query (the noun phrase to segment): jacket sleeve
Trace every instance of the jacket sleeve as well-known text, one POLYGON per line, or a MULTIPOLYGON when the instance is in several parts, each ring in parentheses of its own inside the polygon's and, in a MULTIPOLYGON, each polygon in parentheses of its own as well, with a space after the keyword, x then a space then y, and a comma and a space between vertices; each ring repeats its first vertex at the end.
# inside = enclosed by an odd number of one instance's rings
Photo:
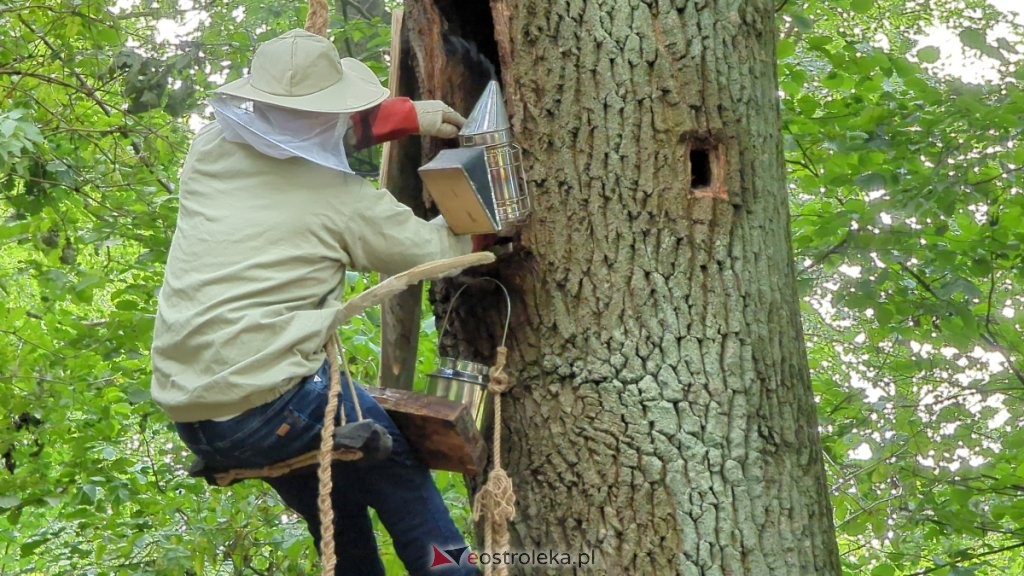
POLYGON ((429 222, 416 216, 411 209, 398 201, 388 191, 379 189, 360 177, 349 175, 345 180, 345 193, 341 195, 344 200, 338 211, 334 225, 341 247, 349 256, 349 266, 359 271, 374 271, 392 275, 430 261, 468 254, 473 250, 470 235, 455 235, 440 216, 429 222))

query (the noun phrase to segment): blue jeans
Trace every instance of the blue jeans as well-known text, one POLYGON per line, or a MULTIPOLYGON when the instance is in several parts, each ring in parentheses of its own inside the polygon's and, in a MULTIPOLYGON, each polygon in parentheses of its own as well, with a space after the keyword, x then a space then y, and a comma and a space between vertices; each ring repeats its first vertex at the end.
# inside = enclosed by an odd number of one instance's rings
MULTIPOLYGON (((356 386, 362 413, 388 430, 393 440, 392 454, 387 460, 372 464, 353 462, 334 462, 332 501, 334 511, 337 561, 336 576, 383 576, 385 572, 379 556, 368 510, 374 508, 392 538, 396 552, 412 576, 477 574, 476 569, 450 564, 431 569, 434 545, 441 549, 465 547, 464 539, 454 524, 428 469, 415 459, 408 444, 388 415, 361 386, 356 386)), ((326 361, 317 373, 308 377, 275 401, 255 408, 227 421, 206 421, 176 424, 178 433, 189 449, 215 470, 260 467, 318 449, 329 380, 329 369, 326 361)), ((266 480, 288 506, 304 518, 319 550, 320 528, 317 505, 318 483, 315 466, 280 477, 266 480)), ((350 423, 357 420, 351 395, 343 375, 341 407, 350 423)))

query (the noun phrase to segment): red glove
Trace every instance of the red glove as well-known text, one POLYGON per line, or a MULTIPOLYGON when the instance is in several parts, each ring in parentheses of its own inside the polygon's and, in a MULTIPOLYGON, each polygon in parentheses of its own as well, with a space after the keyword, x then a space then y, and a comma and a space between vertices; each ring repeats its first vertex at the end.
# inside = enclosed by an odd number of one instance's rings
POLYGON ((415 102, 406 97, 392 97, 385 100, 375 107, 355 113, 351 117, 354 139, 353 148, 358 149, 416 134, 446 138, 454 138, 465 121, 463 117, 441 101, 433 100, 415 102))
POLYGON ((498 238, 497 234, 478 234, 472 236, 472 240, 473 252, 479 252, 487 249, 495 244, 498 238))
POLYGON ((418 133, 420 127, 416 109, 412 101, 405 97, 395 97, 386 99, 375 107, 355 113, 351 117, 355 149, 360 149, 384 142, 397 139, 418 133))

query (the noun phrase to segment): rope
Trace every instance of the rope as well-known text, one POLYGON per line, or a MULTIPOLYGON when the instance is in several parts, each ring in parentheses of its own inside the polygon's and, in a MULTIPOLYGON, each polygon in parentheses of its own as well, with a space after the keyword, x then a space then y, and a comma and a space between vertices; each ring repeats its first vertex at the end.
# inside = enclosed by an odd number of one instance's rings
MULTIPOLYGON (((320 454, 319 450, 314 450, 284 461, 259 468, 247 468, 233 469, 213 474, 217 486, 228 486, 238 481, 256 478, 274 478, 282 476, 296 470, 318 464, 320 454)), ((362 451, 349 449, 342 449, 331 451, 331 460, 348 461, 360 460, 363 456, 362 451)))
MULTIPOLYGON (((321 576, 334 576, 336 557, 334 537, 334 516, 331 495, 333 484, 331 470, 333 459, 329 456, 333 450, 333 434, 335 427, 335 416, 337 412, 340 393, 340 373, 338 367, 339 344, 337 332, 333 332, 326 345, 330 372, 330 383, 321 434, 318 475, 319 486, 318 500, 321 540, 321 555, 322 567, 321 576)), ((343 426, 345 423, 345 413, 342 409, 341 417, 343 426)))
MULTIPOLYGON (((497 348, 495 365, 491 368, 488 389, 494 396, 494 426, 492 451, 493 467, 484 486, 478 492, 474 501, 472 517, 475 522, 484 516, 484 549, 491 554, 509 552, 509 535, 508 524, 515 514, 515 495, 510 477, 501 466, 502 395, 512 387, 508 375, 503 372, 507 356, 507 349, 502 345, 497 348)), ((509 568, 505 563, 497 566, 488 563, 485 567, 485 575, 506 576, 509 568)))
POLYGON ((309 8, 305 28, 309 32, 326 37, 329 21, 327 0, 309 0, 309 8))
MULTIPOLYGON (((340 376, 337 359, 339 354, 340 345, 336 331, 332 333, 326 345, 330 372, 330 382, 321 433, 318 474, 318 502, 321 538, 321 557, 322 565, 321 576, 334 576, 336 557, 334 537, 334 516, 331 495, 333 484, 331 471, 333 460, 331 456, 333 445, 333 435, 340 391, 340 376)), ((309 32, 326 37, 329 20, 327 0, 309 0, 309 7, 305 28, 309 32)), ((346 375, 351 386, 353 386, 346 364, 346 375)), ((345 425, 345 413, 342 409, 341 424, 345 425)), ((357 402, 355 394, 352 399, 357 402)))
MULTIPOLYGON (((490 378, 487 390, 493 394, 501 394, 507 392, 511 387, 510 381, 508 375, 503 372, 507 357, 507 348, 502 345, 497 348, 495 365, 490 369, 489 374, 490 378)), ((496 441, 500 443, 500 430, 496 430, 496 441)), ((500 463, 500 454, 495 454, 495 460, 500 463)), ((496 412, 500 411, 496 407, 496 412)))

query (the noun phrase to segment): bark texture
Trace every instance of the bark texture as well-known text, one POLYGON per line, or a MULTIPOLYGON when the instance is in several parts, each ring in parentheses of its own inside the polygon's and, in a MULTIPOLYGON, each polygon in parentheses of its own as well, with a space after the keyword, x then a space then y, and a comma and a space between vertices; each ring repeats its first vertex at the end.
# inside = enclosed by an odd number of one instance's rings
MULTIPOLYGON (((509 370, 518 384, 505 404, 505 462, 518 494, 518 515, 512 526, 514 550, 598 551, 598 566, 579 573, 786 576, 838 575, 840 571, 802 334, 791 249, 776 87, 774 5, 767 0, 490 0, 499 69, 517 141, 524 149, 535 210, 514 251, 490 271, 515 293, 509 370)), ((461 355, 487 360, 503 313, 491 288, 482 283, 459 299, 452 331, 461 355)), ((543 574, 543 568, 525 568, 514 573, 543 574)))

